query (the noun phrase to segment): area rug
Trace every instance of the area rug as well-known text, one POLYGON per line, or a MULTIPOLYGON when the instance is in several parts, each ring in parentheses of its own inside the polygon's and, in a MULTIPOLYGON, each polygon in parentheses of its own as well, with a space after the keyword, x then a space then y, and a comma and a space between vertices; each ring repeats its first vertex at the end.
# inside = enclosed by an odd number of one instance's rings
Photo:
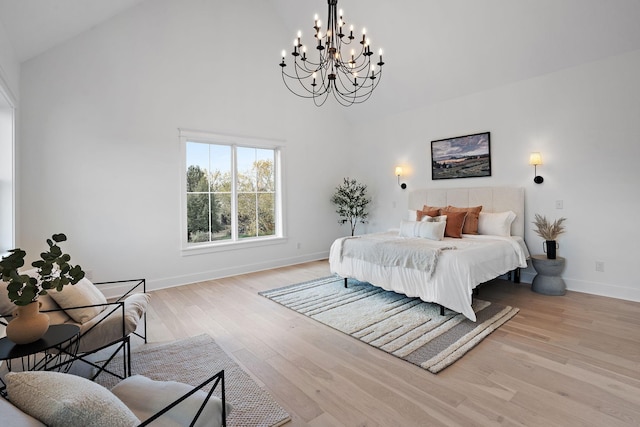
MULTIPOLYGON (((173 380, 196 386, 222 369, 225 371, 225 391, 227 402, 234 406, 227 418, 227 426, 262 426, 266 427, 279 426, 290 420, 289 414, 232 359, 207 334, 155 346, 144 345, 138 350, 132 352, 132 373, 143 375, 155 380, 173 380)), ((110 389, 119 381, 115 376, 104 374, 99 375, 95 381, 110 389)), ((122 373, 122 358, 115 358, 109 365, 114 372, 122 373)), ((219 397, 219 386, 214 393, 219 397)), ((210 390, 209 385, 202 390, 210 390)))
POLYGON ((444 316, 440 315, 439 305, 424 302, 418 298, 412 298, 376 287, 364 282, 348 279, 348 288, 344 288, 344 280, 335 275, 307 282, 267 291, 260 292, 261 295, 342 332, 434 373, 439 372, 459 359, 488 335, 516 314, 520 309, 475 299, 472 305, 477 317, 477 322, 472 322, 461 314, 446 310, 444 316))

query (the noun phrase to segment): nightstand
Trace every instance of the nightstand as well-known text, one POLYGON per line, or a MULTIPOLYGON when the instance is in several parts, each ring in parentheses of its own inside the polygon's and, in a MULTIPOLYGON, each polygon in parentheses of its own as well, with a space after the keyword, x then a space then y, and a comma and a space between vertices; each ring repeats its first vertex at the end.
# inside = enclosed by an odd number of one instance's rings
POLYGON ((538 274, 533 278, 531 289, 535 292, 547 295, 564 295, 566 292, 566 286, 564 280, 560 277, 565 265, 565 258, 559 257, 552 259, 548 259, 546 255, 531 255, 532 265, 538 274))

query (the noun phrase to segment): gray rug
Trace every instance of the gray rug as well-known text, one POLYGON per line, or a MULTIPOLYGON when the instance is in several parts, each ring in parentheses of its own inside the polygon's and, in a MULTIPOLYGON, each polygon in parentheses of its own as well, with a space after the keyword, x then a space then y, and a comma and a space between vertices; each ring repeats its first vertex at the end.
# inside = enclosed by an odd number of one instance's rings
MULTIPOLYGON (((227 401, 233 405, 233 409, 227 418, 227 426, 279 426, 290 420, 290 415, 234 361, 207 334, 155 346, 143 345, 140 349, 132 352, 132 373, 143 375, 155 380, 173 380, 193 385, 197 385, 224 368, 225 374, 225 391, 227 401)), ((110 389, 120 380, 111 375, 101 374, 95 381, 110 389)), ((122 358, 117 356, 109 365, 114 372, 122 373, 122 358)), ((220 396, 218 388, 213 394, 220 396)), ((209 385, 202 390, 210 390, 209 385)))
POLYGON ((473 306, 478 322, 472 322, 461 314, 446 310, 444 316, 440 315, 439 306, 382 289, 363 282, 349 279, 348 288, 344 288, 343 278, 332 276, 264 292, 261 295, 320 322, 434 373, 439 372, 456 361, 488 335, 516 314, 519 309, 474 299, 473 306))

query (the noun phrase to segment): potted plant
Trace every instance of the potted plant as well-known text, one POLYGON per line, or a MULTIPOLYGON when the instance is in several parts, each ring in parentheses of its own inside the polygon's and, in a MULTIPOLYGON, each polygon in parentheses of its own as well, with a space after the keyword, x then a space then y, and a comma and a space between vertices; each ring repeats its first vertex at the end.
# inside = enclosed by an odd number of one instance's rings
POLYGON ((356 226, 358 222, 366 224, 368 215, 367 207, 371 200, 367 195, 367 186, 347 177, 343 179, 343 183, 337 187, 335 192, 330 201, 336 206, 336 212, 339 216, 338 222, 341 224, 349 223, 351 228, 351 236, 354 235, 356 226))
POLYGON ((535 213, 535 221, 532 222, 536 227, 534 230, 538 235, 544 239, 543 249, 546 253, 548 259, 556 259, 556 250, 558 246, 556 241, 556 237, 566 231, 563 224, 566 218, 562 217, 551 223, 545 217, 535 213))
MULTIPOLYGON (((25 265, 26 252, 19 248, 10 250, 8 255, 0 259, 0 280, 7 282, 8 297, 18 308, 13 311, 14 319, 10 321, 6 329, 7 335, 11 340, 19 344, 24 344, 38 340, 47 331, 49 324, 49 319, 47 315, 39 312, 38 296, 47 294, 47 290, 54 289, 61 291, 65 285, 77 283, 86 275, 79 265, 73 266, 69 264, 70 255, 63 253, 58 243, 68 240, 65 234, 54 234, 47 242, 49 250, 41 253, 39 260, 34 261, 31 265, 36 268, 36 278, 25 274, 20 274, 18 270, 25 265)), ((0 313, 4 315, 9 313, 0 313)))

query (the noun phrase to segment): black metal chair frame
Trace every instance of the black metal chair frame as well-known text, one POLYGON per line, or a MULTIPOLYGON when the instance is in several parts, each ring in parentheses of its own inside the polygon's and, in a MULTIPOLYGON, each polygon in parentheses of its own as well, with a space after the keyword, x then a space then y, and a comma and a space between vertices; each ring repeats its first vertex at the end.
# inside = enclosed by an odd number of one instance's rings
POLYGON ((216 388, 221 383, 221 403, 222 401, 221 416, 222 419, 221 426, 226 427, 226 404, 225 387, 224 370, 221 371, 209 378, 189 392, 181 396, 171 403, 141 423, 138 427, 143 427, 148 425, 165 414, 202 388, 213 381, 215 381, 211 389, 207 392, 207 396, 188 426, 193 427, 202 413, 206 404, 207 404, 216 388))
MULTIPOLYGON (((121 337, 90 351, 77 354, 71 351, 67 351, 63 347, 62 351, 71 357, 59 365, 49 367, 50 370, 56 369, 63 364, 70 364, 78 360, 90 365, 98 370, 90 379, 95 380, 103 371, 120 379, 128 377, 131 373, 131 356, 130 339, 131 335, 135 335, 141 338, 147 343, 147 314, 145 309, 143 316, 144 333, 142 334, 136 331, 126 334, 125 319, 125 311, 124 300, 135 292, 141 287, 142 293, 146 293, 146 279, 132 279, 130 280, 125 280, 93 283, 97 286, 112 284, 119 284, 132 283, 133 285, 123 294, 118 297, 113 301, 101 304, 71 307, 65 309, 43 310, 43 313, 51 312, 68 311, 76 309, 95 307, 104 307, 108 314, 103 317, 100 321, 79 335, 78 340, 89 333, 97 327, 114 313, 120 310, 121 316, 121 337), (115 344, 116 348, 107 359, 100 364, 90 360, 87 357, 115 344), (121 375, 106 368, 116 355, 122 351, 123 357, 123 374, 121 375)), ((6 318, 10 318, 12 315, 2 315, 0 318, 0 323, 7 325, 6 318)))

